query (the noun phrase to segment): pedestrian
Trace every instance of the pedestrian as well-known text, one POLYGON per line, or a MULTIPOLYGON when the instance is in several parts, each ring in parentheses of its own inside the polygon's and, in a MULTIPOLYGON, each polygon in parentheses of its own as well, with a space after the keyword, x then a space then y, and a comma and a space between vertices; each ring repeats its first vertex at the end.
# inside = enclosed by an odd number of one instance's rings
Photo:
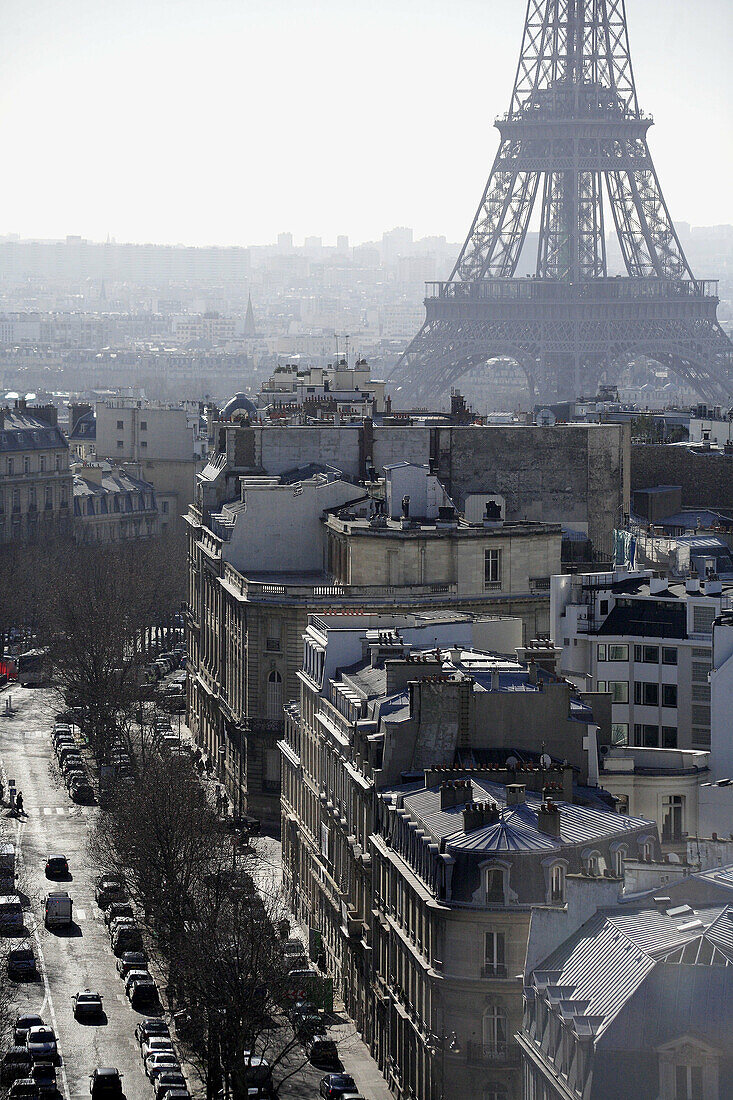
POLYGON ((16 798, 16 803, 17 811, 19 816, 24 814, 23 801, 23 796, 22 791, 18 791, 16 798))

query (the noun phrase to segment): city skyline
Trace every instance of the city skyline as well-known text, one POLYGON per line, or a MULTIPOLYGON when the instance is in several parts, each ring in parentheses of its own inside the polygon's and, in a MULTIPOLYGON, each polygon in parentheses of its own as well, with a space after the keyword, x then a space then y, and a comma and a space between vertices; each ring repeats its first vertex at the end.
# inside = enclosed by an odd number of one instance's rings
MULTIPOLYGON (((377 239, 385 226, 414 225, 416 237, 444 234, 450 241, 463 241, 498 145, 492 119, 506 110, 520 42, 524 5, 518 2, 500 11, 471 0, 453 6, 449 17, 432 1, 418 10, 406 0, 345 11, 326 1, 307 14, 284 3, 240 5, 216 0, 204 12, 189 0, 175 4, 175 22, 160 0, 144 5, 134 0, 122 12, 112 3, 51 5, 47 0, 11 1, 6 7, 6 39, 0 50, 0 131, 14 167, 0 185, 3 231, 37 239, 78 234, 88 239, 188 244, 252 245, 272 243, 284 228, 298 240, 318 234, 328 243, 344 232, 355 242, 377 239), (465 53, 473 42, 480 43, 480 64, 465 53)), ((733 150, 721 136, 729 132, 731 77, 727 59, 733 15, 723 0, 711 0, 695 13, 678 0, 659 13, 634 1, 628 5, 631 46, 642 107, 657 119, 649 139, 673 218, 705 226, 733 222, 725 182, 733 168, 733 150), (690 157, 697 157, 705 185, 690 177, 690 157)))

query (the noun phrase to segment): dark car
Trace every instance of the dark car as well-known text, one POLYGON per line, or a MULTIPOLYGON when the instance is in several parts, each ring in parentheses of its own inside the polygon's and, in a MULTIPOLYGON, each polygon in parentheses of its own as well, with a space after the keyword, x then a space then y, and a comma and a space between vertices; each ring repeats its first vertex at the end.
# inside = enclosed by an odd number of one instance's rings
POLYGON ((305 1041, 305 1049, 308 1059, 312 1065, 334 1069, 341 1065, 336 1044, 334 1041, 315 1035, 305 1041))
POLYGON ((98 1067, 90 1076, 90 1093, 92 1097, 119 1097, 123 1096, 122 1075, 115 1067, 98 1067))
POLYGON ((32 1077, 27 1077, 15 1080, 11 1086, 8 1093, 10 1100, 40 1100, 41 1096, 41 1091, 39 1086, 32 1077))
POLYGON ((63 855, 49 855, 46 862, 45 871, 46 877, 51 878, 62 876, 67 876, 69 872, 68 858, 63 855))
POLYGON ((82 760, 80 749, 75 744, 71 745, 64 743, 62 743, 57 751, 59 762, 62 767, 67 760, 74 759, 82 760))
POLYGON ((90 783, 84 780, 71 781, 69 790, 72 798, 75 802, 86 805, 92 805, 95 801, 95 796, 94 791, 90 783))
POLYGON ((320 1082, 319 1096, 326 1100, 340 1100, 345 1095, 358 1092, 354 1079, 350 1074, 342 1073, 332 1073, 326 1075, 320 1082))
POLYGON ((129 902, 116 901, 111 903, 106 909, 104 917, 105 924, 109 927, 114 919, 125 917, 134 919, 135 914, 133 909, 129 902))
POLYGON ((56 1071, 53 1063, 49 1060, 38 1060, 33 1063, 30 1075, 38 1087, 42 1095, 54 1094, 57 1092, 56 1075, 56 1071))
POLYGON ((170 1034, 169 1025, 163 1020, 156 1017, 149 1017, 142 1019, 135 1029, 135 1037, 141 1046, 149 1039, 153 1037, 168 1037, 170 1034))
POLYGON ((185 1076, 180 1072, 173 1071, 160 1074, 155 1082, 154 1088, 155 1094, 155 1100, 165 1100, 166 1096, 173 1090, 188 1090, 188 1086, 185 1076))
POLYGON ((111 945, 115 955, 119 956, 124 953, 142 951, 144 946, 140 928, 135 923, 117 928, 111 937, 111 945))
MULTIPOLYGON (((131 970, 136 969, 147 969, 148 965, 148 956, 144 951, 138 952, 125 952, 117 962, 116 966, 118 974, 124 979, 131 970)), ((168 1033, 167 1025, 164 1025, 166 1029, 165 1033, 168 1033)), ((156 1024, 160 1021, 154 1020, 156 1024)))
POLYGON ((134 1008, 157 1005, 159 1001, 157 986, 152 978, 142 978, 131 983, 126 992, 131 1005, 134 1008))
POLYGON ((121 902, 127 900, 127 893, 124 884, 121 879, 112 876, 101 879, 98 883, 95 890, 95 900, 98 906, 103 909, 114 902, 121 902))
POLYGON ((7 968, 8 974, 12 979, 27 978, 31 979, 35 977, 37 972, 36 961, 32 946, 26 945, 11 949, 8 954, 7 968))
POLYGON ((0 1063, 0 1083, 9 1084, 19 1078, 27 1077, 30 1073, 32 1062, 25 1046, 13 1046, 4 1054, 0 1063))
POLYGON ((44 1022, 41 1016, 34 1014, 25 1014, 16 1018, 14 1029, 14 1045, 25 1047, 28 1032, 32 1027, 43 1026, 44 1022))

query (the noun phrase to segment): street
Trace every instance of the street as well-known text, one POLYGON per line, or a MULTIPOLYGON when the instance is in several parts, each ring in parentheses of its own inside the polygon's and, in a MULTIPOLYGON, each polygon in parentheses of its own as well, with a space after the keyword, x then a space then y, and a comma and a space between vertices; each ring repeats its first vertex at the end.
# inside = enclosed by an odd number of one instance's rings
MULTIPOLYGON (((16 982, 17 1012, 37 1013, 56 1031, 62 1060, 56 1076, 60 1094, 67 1100, 89 1096, 89 1075, 97 1065, 116 1066, 124 1075, 124 1090, 128 1100, 152 1100, 152 1089, 145 1076, 134 1031, 141 1014, 130 1007, 117 971, 102 913, 94 902, 96 870, 90 863, 86 847, 89 828, 99 810, 95 807, 76 806, 68 795, 56 767, 50 736, 55 712, 61 708, 57 696, 49 689, 13 686, 0 693, 0 753, 6 802, 2 810, 5 839, 15 842, 19 854, 21 890, 30 896, 30 913, 26 914, 26 927, 31 931, 40 973, 35 982, 16 982), (53 889, 67 889, 74 903, 74 923, 71 930, 48 931, 43 924, 42 911, 44 895, 53 889), (73 1017, 71 999, 76 992, 87 988, 102 995, 107 1020, 93 1023, 78 1023, 73 1017), (68 860, 72 880, 58 883, 46 880, 44 869, 48 854, 64 854, 68 860), (15 818, 7 804, 7 789, 10 778, 23 794, 25 817, 15 818), (12 696, 12 715, 5 714, 5 699, 12 696)), ((337 1040, 345 1070, 352 1073, 367 1100, 388 1100, 391 1094, 350 1021, 344 1016, 329 1034, 337 1040)), ((318 1083, 325 1072, 307 1064, 279 1089, 281 1100, 302 1100, 318 1096, 318 1083)), ((280 885, 280 843, 265 835, 253 842, 262 860, 262 885, 280 885)), ((191 1067, 183 1066, 193 1095, 201 1092, 191 1067)))

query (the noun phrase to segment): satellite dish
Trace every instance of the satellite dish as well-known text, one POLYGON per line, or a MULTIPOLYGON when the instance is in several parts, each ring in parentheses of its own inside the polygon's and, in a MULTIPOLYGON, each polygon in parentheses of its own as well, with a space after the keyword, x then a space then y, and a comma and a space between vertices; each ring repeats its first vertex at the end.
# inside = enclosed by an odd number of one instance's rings
POLYGON ((602 756, 603 756, 607 755, 611 748, 607 745, 601 745, 600 748, 600 752, 602 756))
POLYGON ((518 764, 518 759, 514 755, 510 755, 506 761, 506 765, 507 769, 512 770, 516 768, 518 764))
POLYGON ((540 757, 540 764, 543 769, 549 769, 552 763, 551 758, 547 753, 542 753, 540 757))

